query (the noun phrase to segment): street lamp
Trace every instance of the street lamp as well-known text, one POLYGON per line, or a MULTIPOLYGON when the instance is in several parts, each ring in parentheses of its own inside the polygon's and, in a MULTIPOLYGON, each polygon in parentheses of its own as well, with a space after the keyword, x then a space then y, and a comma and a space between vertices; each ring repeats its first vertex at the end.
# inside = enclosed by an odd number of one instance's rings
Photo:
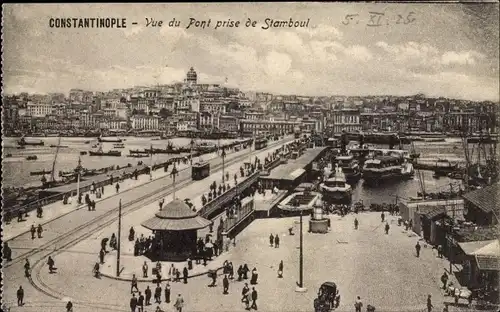
POLYGON ((222 161, 222 185, 225 185, 225 161, 226 153, 224 148, 223 148, 221 153, 222 161))
POLYGON ((175 194, 176 190, 176 177, 178 174, 178 170, 177 170, 175 162, 174 163, 171 173, 170 174, 171 178, 172 176, 173 182, 173 200, 177 199, 176 198, 175 194))
POLYGON ((77 176, 77 191, 76 198, 75 203, 76 201, 76 206, 80 205, 79 204, 80 190, 80 178, 81 172, 83 168, 81 164, 81 159, 79 156, 78 163, 78 164, 76 168, 75 169, 77 176))
POLYGON ((150 150, 150 171, 149 169, 150 182, 152 179, 153 163, 152 156, 153 158, 153 146, 151 143, 150 150))
POLYGON ((194 143, 194 139, 191 139, 190 144, 190 166, 194 165, 193 164, 193 151, 194 143))

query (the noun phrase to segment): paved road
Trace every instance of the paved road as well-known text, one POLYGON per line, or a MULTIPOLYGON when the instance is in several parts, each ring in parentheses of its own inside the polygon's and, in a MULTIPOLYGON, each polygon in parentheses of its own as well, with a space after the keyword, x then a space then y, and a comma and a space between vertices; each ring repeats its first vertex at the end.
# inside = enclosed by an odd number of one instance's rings
MULTIPOLYGON (((62 242, 50 246, 47 250, 43 250, 35 256, 30 256, 30 260, 33 264, 38 258, 42 258, 51 253, 54 249, 65 248, 66 243, 71 243, 72 238, 87 232, 89 236, 108 230, 112 232, 117 228, 113 221, 115 214, 107 215, 108 211, 115 209, 117 205, 115 197, 101 202, 97 207, 95 212, 89 212, 83 209, 74 212, 51 223, 51 230, 46 232, 43 239, 32 241, 29 235, 24 235, 12 241, 10 245, 13 249, 14 257, 24 248, 36 248, 53 239, 57 239, 83 224, 97 218, 100 222, 109 219, 108 228, 101 229, 96 226, 87 226, 81 229, 79 235, 71 235, 62 242)), ((27 292, 35 292, 23 277, 22 261, 10 265, 4 270, 5 278, 5 289, 10 302, 14 301, 13 295, 19 284, 23 285, 27 292)), ((158 209, 157 203, 155 198, 149 196, 148 200, 137 204, 138 209, 123 220, 123 228, 127 229, 129 225, 126 220, 130 220, 130 225, 136 225, 140 223, 137 216, 142 216, 142 220, 149 217, 158 209), (144 213, 149 209, 151 213, 144 213)), ((130 191, 123 194, 122 199, 123 206, 139 197, 144 195, 146 189, 150 192, 154 189, 158 190, 170 185, 170 177, 155 181, 149 184, 130 191)), ((191 197, 198 192, 207 190, 208 184, 214 180, 209 178, 192 184, 188 187, 177 192, 177 198, 191 197)), ((257 151, 252 154, 262 158, 271 151, 281 146, 284 142, 273 142, 268 149, 257 151)), ((89 254, 84 252, 67 266, 68 267, 72 264, 77 268, 85 270, 89 267, 87 262, 83 267, 77 263, 89 254)), ((63 281, 68 283, 68 287, 73 284, 69 282, 72 277, 71 273, 66 276, 62 275, 63 281)), ((33 305, 34 309, 47 300, 44 296, 39 296, 40 300, 33 305)), ((225 170, 237 171, 241 163, 237 163, 225 170)), ((81 244, 98 244, 90 238, 81 244)), ((90 285, 78 278, 75 282, 79 285, 90 285)), ((211 164, 212 168, 219 163, 221 159, 215 159, 211 164)), ((239 155, 244 155, 245 160, 250 156, 246 150, 239 155)), ((90 254, 92 261, 95 261, 95 254, 90 254)), ((225 162, 230 164, 229 154, 225 162)), ((61 281, 59 276, 53 280, 61 281)), ((184 172, 187 179, 189 172, 184 172)), ((167 196, 166 203, 171 199, 167 196)), ((213 172, 215 176, 221 173, 213 172)), ((163 197, 161 192, 158 197, 163 197)), ((179 180, 183 178, 181 173, 179 180)), ((215 180, 220 180, 218 176, 215 180)), ((22 309, 27 310, 27 306, 22 309)))

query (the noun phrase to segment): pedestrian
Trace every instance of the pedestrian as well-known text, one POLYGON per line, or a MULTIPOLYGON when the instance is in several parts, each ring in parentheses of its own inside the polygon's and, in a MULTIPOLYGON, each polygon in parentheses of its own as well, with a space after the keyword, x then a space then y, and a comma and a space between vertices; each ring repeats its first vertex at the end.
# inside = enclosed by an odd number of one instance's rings
POLYGON ((119 182, 118 184, 117 182, 115 186, 116 192, 117 193, 118 193, 120 188, 119 182))
POLYGON ((381 222, 383 223, 385 220, 385 215, 383 211, 381 214, 381 222))
POLYGON ((39 224, 37 228, 37 232, 38 238, 42 238, 42 235, 43 229, 41 224, 39 224))
POLYGON ((53 257, 49 256, 48 259, 47 263, 49 267, 49 273, 51 274, 56 272, 54 271, 58 269, 54 267, 55 265, 55 261, 51 258, 53 257))
POLYGON ((159 209, 161 212, 164 202, 164 198, 162 198, 159 202, 159 209))
POLYGON ((227 275, 225 275, 223 279, 223 294, 228 294, 229 285, 229 281, 227 275))
POLYGON ((104 259, 105 253, 104 249, 101 249, 99 253, 100 264, 104 264, 104 259))
POLYGON ((42 218, 43 216, 43 208, 40 206, 38 206, 37 209, 37 216, 38 218, 42 218))
POLYGON ((443 249, 441 245, 438 245, 437 248, 438 256, 439 258, 443 258, 443 249))
POLYGON ((278 273, 278 278, 283 278, 283 260, 281 260, 279 264, 278 273))
POLYGON ((178 312, 182 312, 182 309, 184 305, 184 301, 180 293, 177 298, 175 304, 174 302, 174 307, 176 308, 178 312))
POLYGON ((20 306, 24 305, 24 291, 21 285, 17 291, 17 300, 18 306, 20 306))
POLYGON ((257 303, 258 295, 256 289, 255 291, 255 287, 252 287, 251 300, 252 298, 252 304, 250 308, 253 309, 257 310, 257 303))
POLYGON ((237 270, 238 277, 238 281, 241 281, 243 276, 243 267, 244 266, 240 265, 237 270))
POLYGON ((135 312, 136 310, 136 309, 138 302, 136 296, 135 298, 135 294, 132 294, 132 298, 130 300, 130 304, 131 312, 135 312))
POLYGON ((356 231, 358 228, 359 222, 357 218, 355 218, 354 221, 354 227, 356 231))
POLYGON ((448 276, 446 272, 445 271, 441 277, 441 281, 443 284, 443 286, 442 286, 445 291, 446 289, 446 288, 448 280, 448 276))
POLYGON ((275 236, 275 248, 279 248, 280 239, 277 233, 275 236))
POLYGON ((228 278, 230 279, 234 279, 234 268, 232 262, 229 262, 228 267, 229 265, 229 273, 228 271, 229 275, 228 278))
POLYGON ((166 283, 165 290, 164 295, 165 293, 165 301, 167 304, 170 303, 171 299, 170 300, 171 294, 171 287, 168 281, 166 283))
POLYGON ((432 311, 433 307, 430 293, 427 298, 427 311, 430 312, 432 311))
MULTIPOLYGON (((180 270, 176 269, 175 270, 175 282, 180 282, 180 270)), ((186 282, 187 284, 187 279, 186 282)))
POLYGON ((249 310, 250 308, 250 298, 251 300, 250 294, 250 290, 247 283, 245 283, 245 285, 242 290, 242 297, 241 301, 246 304, 246 309, 249 310))
POLYGON ((136 291, 139 292, 138 287, 138 282, 136 277, 135 274, 133 274, 131 282, 131 294, 134 294, 134 287, 136 291))
POLYGON ((244 264, 242 272, 243 272, 243 279, 248 279, 248 272, 250 271, 247 264, 244 264))
POLYGON ((30 233, 31 231, 31 239, 34 240, 35 238, 36 229, 33 223, 31 226, 30 233))
POLYGON ((146 261, 144 261, 144 263, 142 267, 143 274, 143 278, 147 278, 148 276, 148 266, 146 261))
POLYGON ((187 284, 188 274, 189 274, 188 271, 187 267, 184 267, 183 272, 183 276, 184 284, 187 284))
POLYGON ((68 301, 67 306, 66 304, 66 308, 67 312, 73 312, 73 305, 71 301, 68 301))
POLYGON ((254 266, 254 270, 253 268, 251 278, 250 284, 255 285, 257 284, 258 274, 257 270, 254 266))
POLYGON ((354 304, 355 308, 355 312, 361 312, 362 310, 363 303, 362 302, 360 296, 357 296, 357 299, 356 299, 354 304))
POLYGON ((273 247, 274 243, 274 238, 273 234, 270 234, 269 240, 270 242, 270 246, 273 247))
POLYGON ((142 292, 139 292, 138 303, 138 312, 144 312, 144 302, 145 298, 144 297, 141 293, 142 292))
POLYGON ((385 227, 385 234, 388 234, 389 232, 390 227, 388 223, 389 222, 386 222, 385 227))
POLYGON ((417 244, 415 246, 416 253, 416 257, 418 258, 420 254, 421 246, 417 240, 417 244))
POLYGON ((26 257, 26 261, 24 266, 25 272, 25 277, 29 278, 31 276, 31 272, 29 260, 26 257))
POLYGON ((156 288, 155 291, 155 296, 154 294, 155 299, 155 303, 156 303, 160 304, 161 302, 161 296, 162 290, 160 284, 158 283, 156 288))
POLYGON ((97 278, 100 278, 100 266, 98 262, 96 262, 93 269, 94 276, 97 278))
POLYGON ((145 291, 145 305, 147 306, 151 304, 150 302, 152 295, 152 294, 151 290, 149 286, 148 285, 145 291))

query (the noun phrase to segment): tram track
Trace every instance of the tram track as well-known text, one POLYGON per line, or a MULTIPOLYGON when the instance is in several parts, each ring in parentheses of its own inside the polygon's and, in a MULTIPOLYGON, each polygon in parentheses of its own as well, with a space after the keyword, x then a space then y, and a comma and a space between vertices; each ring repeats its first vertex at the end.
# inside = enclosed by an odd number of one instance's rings
MULTIPOLYGON (((117 207, 108 211, 97 217, 90 220, 55 238, 38 247, 34 248, 29 251, 19 255, 10 262, 5 265, 6 268, 18 263, 26 258, 31 257, 49 250, 50 251, 41 256, 37 263, 51 254, 57 254, 57 251, 61 251, 86 239, 98 230, 106 227, 114 222, 118 219, 117 213, 119 208, 117 207), (76 235, 84 230, 85 232, 80 235, 76 235), (64 242, 66 240, 70 241, 64 242)), ((122 205, 122 216, 138 210, 151 203, 161 198, 173 193, 173 185, 171 184, 148 193, 138 198, 132 200, 122 205)), ((261 153, 263 150, 257 150, 252 152, 238 156, 228 161, 224 166, 229 166, 241 161, 248 157, 261 153)), ((176 189, 181 188, 196 182, 187 177, 176 183, 176 189)), ((287 143, 289 141, 284 141, 270 146, 264 150, 271 150, 278 145, 287 143)), ((222 164, 216 164, 212 170, 217 171, 222 168, 222 164)))

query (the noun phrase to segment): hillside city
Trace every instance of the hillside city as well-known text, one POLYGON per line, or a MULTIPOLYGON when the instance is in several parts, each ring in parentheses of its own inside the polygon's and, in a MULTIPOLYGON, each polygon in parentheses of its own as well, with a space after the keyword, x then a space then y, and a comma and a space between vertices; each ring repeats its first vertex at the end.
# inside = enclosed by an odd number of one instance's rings
POLYGON ((436 132, 457 133, 466 127, 469 132, 487 131, 491 133, 499 123, 497 111, 499 105, 490 101, 477 102, 444 98, 429 98, 422 94, 410 96, 324 96, 277 95, 260 92, 244 92, 239 89, 219 84, 200 83, 196 71, 191 67, 184 82, 158 86, 138 86, 126 89, 116 89, 106 92, 97 92, 75 89, 69 90, 69 97, 62 93, 9 95, 3 98, 3 123, 5 136, 27 135, 40 136, 54 135, 69 136, 96 135, 96 129, 105 134, 120 133, 142 136, 165 134, 175 136, 196 132, 241 135, 250 134, 291 132, 296 128, 319 131, 328 130, 337 133, 343 130, 350 132, 361 131, 436 132))

